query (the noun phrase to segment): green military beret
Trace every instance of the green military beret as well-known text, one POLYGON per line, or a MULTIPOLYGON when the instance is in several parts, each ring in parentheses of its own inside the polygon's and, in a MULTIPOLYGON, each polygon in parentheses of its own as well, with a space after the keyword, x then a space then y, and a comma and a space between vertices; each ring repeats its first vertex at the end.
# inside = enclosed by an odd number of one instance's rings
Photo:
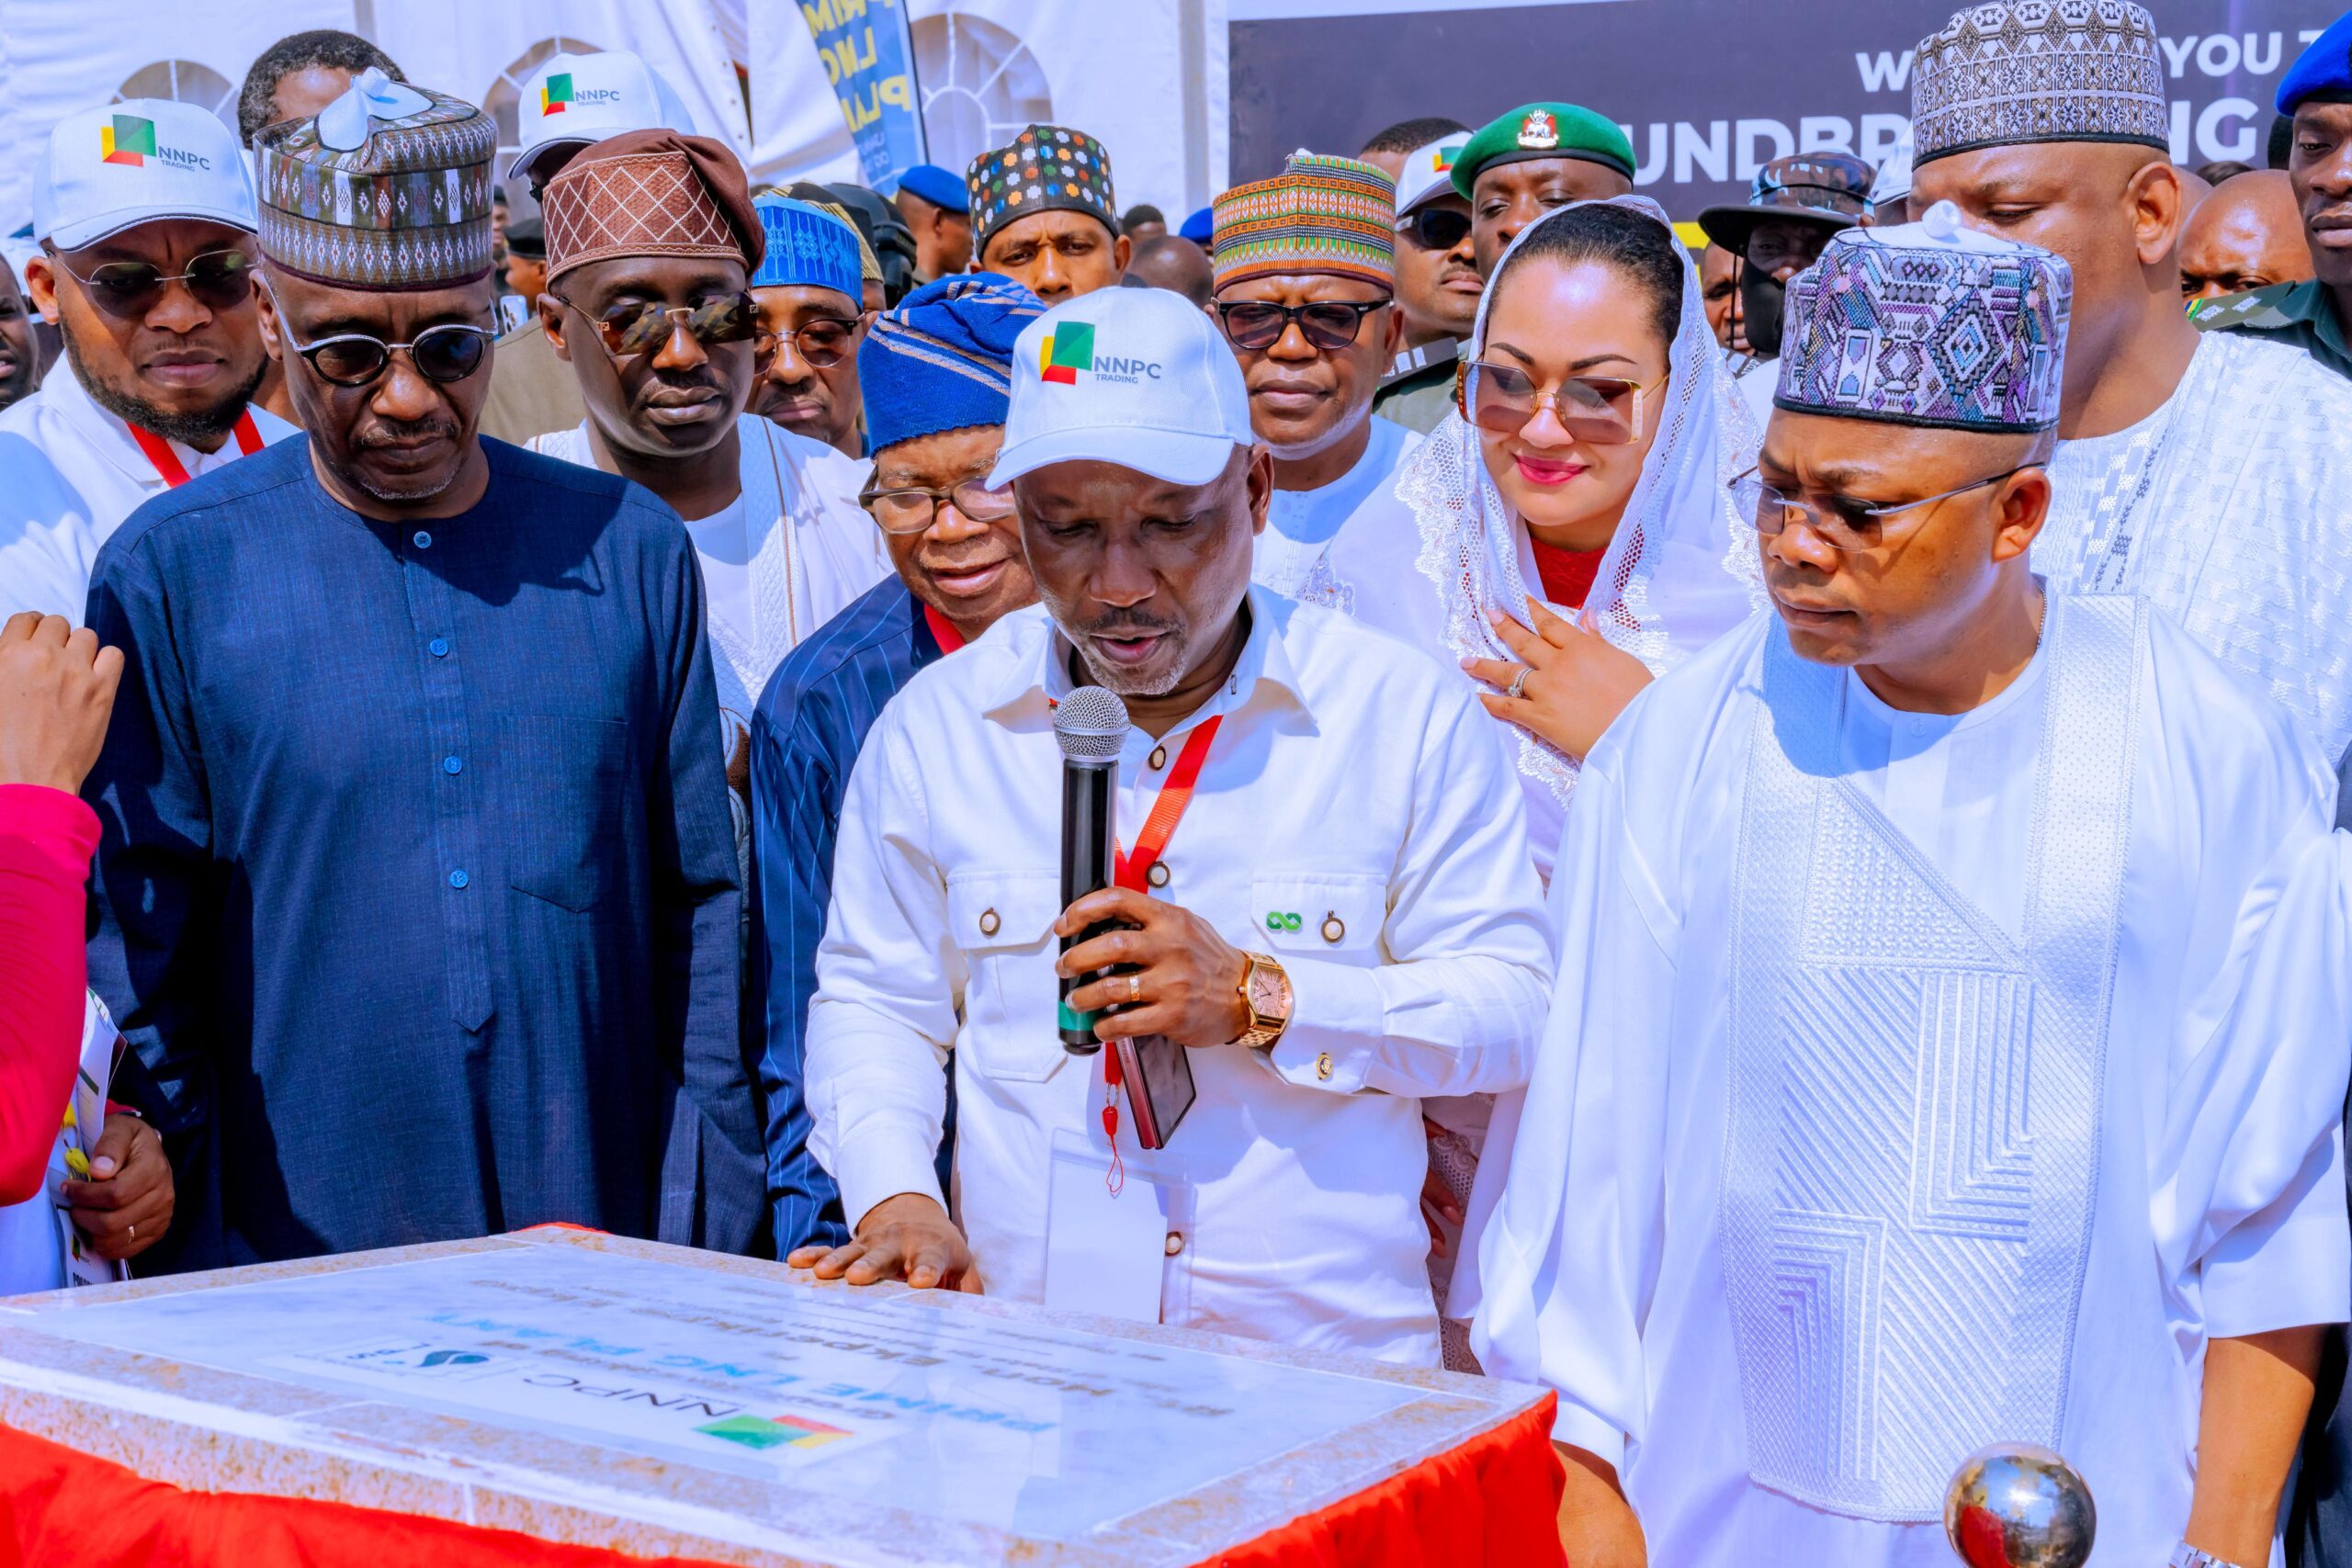
POLYGON ((1491 165, 1532 160, 1577 159, 1611 168, 1631 179, 1635 173, 1634 150, 1625 133, 1610 118, 1580 106, 1539 102, 1513 109, 1479 130, 1463 147, 1452 169, 1452 185, 1465 198, 1471 197, 1479 171, 1491 165))

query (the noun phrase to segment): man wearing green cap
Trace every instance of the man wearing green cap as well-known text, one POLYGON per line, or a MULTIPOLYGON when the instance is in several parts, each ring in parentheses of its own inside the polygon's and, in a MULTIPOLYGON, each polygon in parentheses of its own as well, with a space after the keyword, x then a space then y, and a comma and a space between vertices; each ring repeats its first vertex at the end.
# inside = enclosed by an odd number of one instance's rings
POLYGON ((1543 212, 1577 201, 1622 196, 1633 190, 1634 152, 1625 131, 1606 117, 1576 105, 1536 102, 1515 108, 1476 131, 1463 147, 1451 171, 1453 186, 1472 205, 1474 251, 1481 275, 1488 276, 1513 237, 1543 212))

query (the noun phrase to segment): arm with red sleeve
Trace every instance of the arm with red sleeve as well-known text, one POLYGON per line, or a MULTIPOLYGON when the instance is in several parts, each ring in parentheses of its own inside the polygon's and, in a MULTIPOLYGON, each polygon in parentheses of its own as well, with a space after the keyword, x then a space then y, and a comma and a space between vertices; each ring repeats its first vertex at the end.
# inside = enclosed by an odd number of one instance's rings
POLYGON ((85 885, 98 835, 98 821, 88 805, 61 790, 35 784, 0 784, 0 1206, 24 1201, 38 1194, 72 1089, 83 1033, 85 992, 85 885))

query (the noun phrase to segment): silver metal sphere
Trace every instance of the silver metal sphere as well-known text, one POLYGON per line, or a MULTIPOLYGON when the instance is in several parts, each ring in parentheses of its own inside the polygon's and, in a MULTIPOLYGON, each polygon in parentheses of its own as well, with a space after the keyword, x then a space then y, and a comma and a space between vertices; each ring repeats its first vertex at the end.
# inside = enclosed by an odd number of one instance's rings
POLYGON ((1944 1517, 1948 1538, 1960 1558, 1973 1568, 2080 1568, 2091 1553, 2096 1526, 2094 1501, 2084 1479, 2056 1452, 2030 1443, 2000 1443, 1981 1450, 1965 1460, 1955 1472, 1948 1490, 1944 1517))

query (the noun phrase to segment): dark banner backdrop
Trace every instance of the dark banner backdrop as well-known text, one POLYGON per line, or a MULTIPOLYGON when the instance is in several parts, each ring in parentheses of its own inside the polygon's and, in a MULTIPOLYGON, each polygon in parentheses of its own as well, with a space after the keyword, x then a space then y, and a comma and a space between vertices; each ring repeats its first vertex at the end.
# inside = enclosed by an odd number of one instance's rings
MULTIPOLYGON (((1235 184, 1272 174, 1294 148, 1351 154, 1382 126, 1413 116, 1446 113, 1475 127, 1526 100, 1574 101, 1610 114, 1628 128, 1639 167, 1636 186, 1684 220, 1710 203, 1742 201, 1758 164, 1791 152, 1835 148, 1881 162, 1906 123, 1913 46, 1952 14, 1951 0, 1590 0, 1584 3, 1453 10, 1436 3, 1419 14, 1300 17, 1230 23, 1230 177, 1235 184)), ((2151 6, 2162 32, 2176 160, 2190 167, 2218 158, 2262 165, 2276 82, 2307 40, 2340 13, 2335 0, 2162 0, 2151 6)))

